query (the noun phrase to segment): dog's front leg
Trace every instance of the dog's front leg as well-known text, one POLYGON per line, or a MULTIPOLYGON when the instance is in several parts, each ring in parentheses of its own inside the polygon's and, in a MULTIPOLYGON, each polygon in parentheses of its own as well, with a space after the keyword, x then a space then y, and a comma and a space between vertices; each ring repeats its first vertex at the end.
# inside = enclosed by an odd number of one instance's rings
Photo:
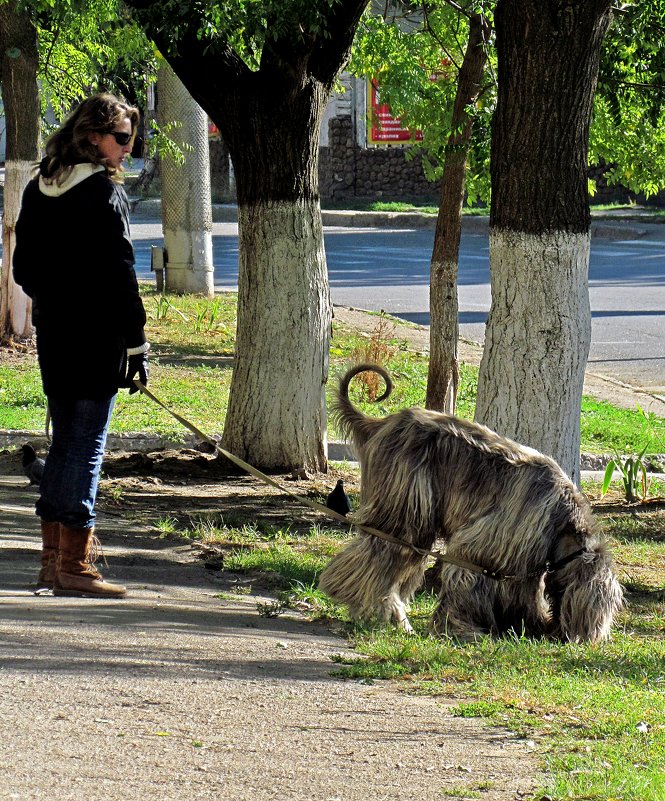
POLYGON ((386 622, 394 621, 397 627, 403 631, 410 634, 415 631, 409 621, 405 605, 401 598, 397 589, 393 588, 389 594, 382 599, 383 615, 386 622))

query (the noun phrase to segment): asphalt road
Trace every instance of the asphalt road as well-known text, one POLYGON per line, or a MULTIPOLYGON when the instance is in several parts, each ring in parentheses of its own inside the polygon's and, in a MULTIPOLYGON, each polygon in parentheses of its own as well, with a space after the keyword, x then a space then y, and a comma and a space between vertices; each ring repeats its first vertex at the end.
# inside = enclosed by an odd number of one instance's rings
MULTIPOLYGON (((592 312, 592 341, 588 369, 632 385, 663 391, 665 387, 665 224, 641 223, 625 224, 626 237, 617 234, 617 225, 612 225, 612 237, 603 236, 602 227, 592 241, 590 272, 590 296, 592 312)), ((433 229, 402 229, 325 227, 325 242, 333 303, 371 310, 383 310, 407 320, 425 325, 429 323, 428 281, 433 237, 433 229)), ((467 339, 482 343, 490 300, 488 234, 465 232, 462 238, 459 278, 460 334, 467 339)), ((213 239, 216 288, 234 289, 237 285, 238 257, 237 226, 233 223, 214 223, 213 239)), ((150 245, 162 245, 161 224, 137 220, 132 225, 139 277, 151 278, 149 263, 150 245)))

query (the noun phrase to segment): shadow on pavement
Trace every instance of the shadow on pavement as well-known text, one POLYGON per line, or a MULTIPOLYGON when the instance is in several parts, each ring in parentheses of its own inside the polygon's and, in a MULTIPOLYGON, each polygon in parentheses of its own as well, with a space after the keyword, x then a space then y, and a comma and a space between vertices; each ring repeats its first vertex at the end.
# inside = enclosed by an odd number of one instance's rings
POLYGON ((208 678, 279 679, 288 680, 329 679, 334 666, 328 657, 344 649, 344 644, 324 625, 308 623, 293 612, 273 619, 258 615, 255 597, 233 595, 233 576, 208 571, 189 546, 152 535, 127 522, 121 525, 132 533, 118 531, 119 521, 104 519, 106 550, 109 566, 99 565, 106 578, 128 585, 128 598, 117 600, 65 598, 33 594, 31 586, 37 575, 40 541, 33 507, 35 494, 8 477, 0 477, 0 669, 5 673, 87 674, 94 673, 132 674, 166 679, 189 674, 205 674, 208 678))

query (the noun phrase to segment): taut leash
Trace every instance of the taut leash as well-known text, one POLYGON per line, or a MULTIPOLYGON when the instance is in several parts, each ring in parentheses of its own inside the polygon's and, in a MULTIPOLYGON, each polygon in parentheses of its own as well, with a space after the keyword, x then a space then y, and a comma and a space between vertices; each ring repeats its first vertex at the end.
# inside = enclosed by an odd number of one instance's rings
POLYGON ((352 517, 342 515, 322 504, 299 495, 248 463, 220 446, 217 441, 202 431, 188 420, 170 408, 138 379, 134 379, 134 383, 142 394, 148 397, 199 438, 209 444, 219 453, 246 472, 286 494, 301 503, 329 517, 386 541, 415 552, 424 557, 431 556, 440 561, 454 565, 499 581, 531 577, 544 572, 553 572, 584 553, 584 549, 574 553, 556 563, 547 562, 541 571, 523 575, 507 575, 458 558, 447 555, 439 551, 433 551, 420 548, 375 528, 354 522, 352 517))
POLYGON ((370 527, 354 523, 352 518, 344 516, 317 502, 299 495, 219 445, 217 441, 202 431, 188 420, 170 408, 139 380, 135 378, 134 382, 141 392, 166 411, 179 422, 198 437, 212 446, 218 452, 240 468, 264 482, 289 495, 297 501, 349 526, 354 526, 368 533, 398 545, 412 549, 424 556, 430 555, 437 557, 439 553, 418 548, 386 533, 370 527))

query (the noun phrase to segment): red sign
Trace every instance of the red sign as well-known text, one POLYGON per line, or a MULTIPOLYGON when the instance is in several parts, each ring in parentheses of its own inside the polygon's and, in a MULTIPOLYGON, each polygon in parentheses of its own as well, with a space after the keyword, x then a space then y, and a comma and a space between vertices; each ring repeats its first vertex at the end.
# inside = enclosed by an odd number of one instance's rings
POLYGON ((400 143, 412 141, 422 141, 423 135, 421 130, 411 131, 403 126, 400 119, 392 115, 390 107, 387 103, 381 103, 376 81, 372 80, 368 85, 370 110, 370 126, 368 140, 368 144, 385 144, 400 143))

